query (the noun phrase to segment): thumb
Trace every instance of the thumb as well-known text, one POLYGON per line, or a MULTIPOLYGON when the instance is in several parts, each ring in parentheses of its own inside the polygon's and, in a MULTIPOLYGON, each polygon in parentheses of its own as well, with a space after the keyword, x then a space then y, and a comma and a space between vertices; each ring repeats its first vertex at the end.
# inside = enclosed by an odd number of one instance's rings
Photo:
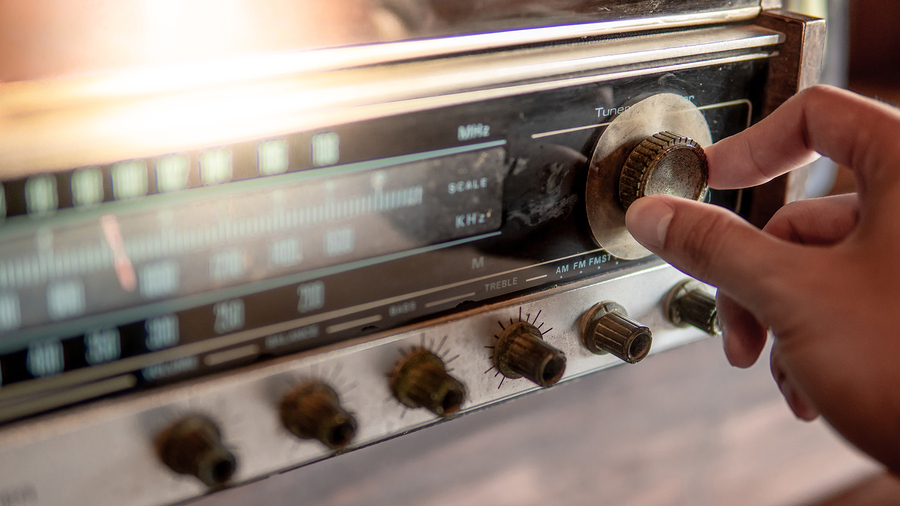
POLYGON ((636 240, 648 249, 687 274, 717 287, 752 312, 765 320, 769 319, 773 302, 785 299, 785 272, 801 253, 799 248, 762 232, 733 213, 720 207, 665 195, 651 195, 636 200, 626 212, 626 226, 636 240))

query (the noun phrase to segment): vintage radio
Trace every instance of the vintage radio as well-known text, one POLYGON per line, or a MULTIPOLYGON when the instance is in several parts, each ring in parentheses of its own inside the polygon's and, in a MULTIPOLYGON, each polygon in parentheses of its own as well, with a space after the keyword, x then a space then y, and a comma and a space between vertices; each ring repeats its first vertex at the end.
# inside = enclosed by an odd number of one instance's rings
POLYGON ((284 44, 294 50, 239 54, 231 48, 169 64, 144 60, 68 75, 0 83, 0 422, 0 501, 4 504, 162 504, 176 502, 316 461, 621 363, 717 333, 713 290, 685 277, 638 245, 624 227, 624 207, 642 194, 663 192, 712 201, 761 222, 801 185, 787 178, 753 191, 707 191, 702 147, 748 127, 816 77, 824 42, 824 23, 753 0, 661 1, 391 1, 324 3, 305 12, 304 35, 284 44), (102 480, 112 470, 118 471, 114 486, 102 480))

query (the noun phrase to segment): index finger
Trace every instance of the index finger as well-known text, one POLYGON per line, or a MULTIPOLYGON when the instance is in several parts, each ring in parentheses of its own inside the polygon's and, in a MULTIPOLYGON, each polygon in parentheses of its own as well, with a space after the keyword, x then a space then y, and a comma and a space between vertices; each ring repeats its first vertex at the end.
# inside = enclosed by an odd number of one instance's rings
POLYGON ((740 133, 720 141, 706 149, 710 166, 710 186, 719 189, 741 188, 761 184, 814 160, 821 154, 827 156, 837 163, 849 167, 856 173, 859 191, 884 183, 886 178, 896 179, 900 174, 893 170, 885 171, 883 161, 899 154, 897 137, 900 132, 900 111, 890 106, 845 90, 824 86, 818 86, 808 89, 793 97, 759 123, 740 133))

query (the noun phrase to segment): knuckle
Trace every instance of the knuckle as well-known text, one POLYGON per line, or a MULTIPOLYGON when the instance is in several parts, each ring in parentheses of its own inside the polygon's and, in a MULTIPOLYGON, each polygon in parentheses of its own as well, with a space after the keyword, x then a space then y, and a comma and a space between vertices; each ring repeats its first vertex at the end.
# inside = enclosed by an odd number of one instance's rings
POLYGON ((776 237, 793 242, 802 242, 802 239, 792 225, 792 222, 805 214, 806 210, 805 206, 801 205, 801 201, 796 201, 787 204, 777 210, 762 229, 765 232, 776 237))
POLYGON ((695 277, 712 282, 713 268, 718 257, 723 254, 723 248, 729 237, 730 221, 724 211, 716 212, 705 213, 702 217, 690 215, 677 216, 672 220, 678 231, 672 238, 672 244, 667 244, 667 249, 673 249, 681 252, 681 259, 682 267, 695 277))
POLYGON ((763 231, 768 231, 774 227, 778 227, 781 223, 787 220, 799 210, 796 206, 794 201, 781 207, 775 211, 763 227, 763 231))
POLYGON ((813 103, 819 103, 823 102, 833 104, 834 100, 840 95, 843 95, 841 91, 834 87, 826 85, 818 84, 805 89, 798 93, 798 99, 804 102, 813 103))

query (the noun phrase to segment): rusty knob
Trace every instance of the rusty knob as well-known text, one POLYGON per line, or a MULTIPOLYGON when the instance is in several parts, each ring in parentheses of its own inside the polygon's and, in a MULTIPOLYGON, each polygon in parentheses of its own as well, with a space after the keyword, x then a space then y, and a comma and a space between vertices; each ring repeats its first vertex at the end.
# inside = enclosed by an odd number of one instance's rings
POLYGON ((406 406, 413 408, 425 408, 441 417, 449 417, 460 409, 465 399, 466 389, 462 383, 448 373, 442 360, 428 349, 418 348, 406 354, 395 366, 390 375, 390 389, 396 399, 406 406))
POLYGON ((309 381, 299 386, 285 396, 281 402, 280 413, 282 422, 289 431, 301 439, 316 439, 330 449, 338 450, 343 448, 351 442, 356 432, 357 424, 355 418, 341 407, 337 393, 328 385, 319 381, 309 381))
POLYGON ((672 195, 693 200, 702 200, 706 196, 708 185, 708 161, 705 153, 698 143, 688 137, 669 131, 664 131, 644 139, 631 153, 626 161, 619 178, 619 201, 626 211, 635 200, 646 195, 659 194, 672 195))
POLYGON ((540 330, 529 322, 519 321, 508 326, 499 336, 493 357, 495 366, 504 376, 513 379, 521 377, 525 377, 539 386, 548 387, 557 383, 563 376, 566 366, 566 357, 564 353, 545 342, 540 330))
POLYGON ((652 335, 649 328, 628 317, 624 307, 614 302, 607 301, 596 305, 584 316, 582 335, 583 342, 588 350, 595 354, 602 354, 609 353, 630 364, 634 364, 642 360, 649 354, 652 343, 652 335))
POLYGON ((179 473, 193 475, 210 487, 219 487, 228 483, 236 470, 236 460, 234 455, 223 445, 220 430, 213 421, 203 415, 193 414, 184 417, 162 432, 157 439, 157 450, 162 461, 173 470, 179 473))

